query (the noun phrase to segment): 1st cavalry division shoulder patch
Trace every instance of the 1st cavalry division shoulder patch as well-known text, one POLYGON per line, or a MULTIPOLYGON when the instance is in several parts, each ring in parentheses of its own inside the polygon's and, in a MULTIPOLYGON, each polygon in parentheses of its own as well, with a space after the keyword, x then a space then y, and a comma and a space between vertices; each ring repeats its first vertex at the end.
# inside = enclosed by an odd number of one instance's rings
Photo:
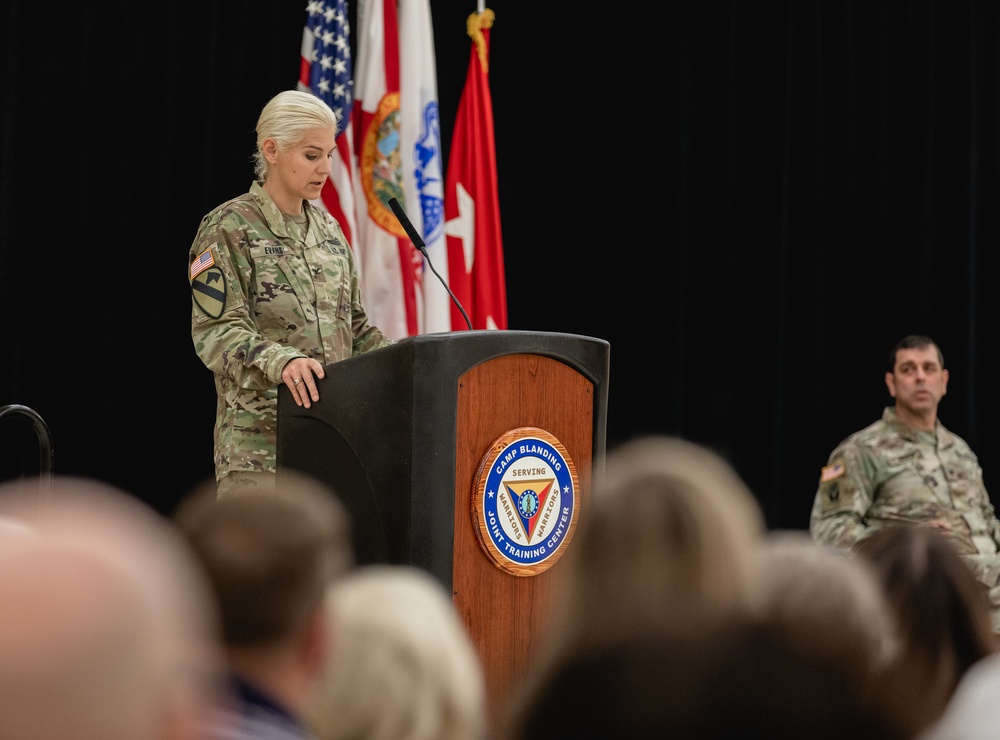
POLYGON ((481 546, 499 568, 516 576, 533 576, 546 570, 559 559, 571 540, 578 518, 578 481, 576 469, 564 446, 550 432, 534 427, 522 427, 506 432, 493 443, 483 457, 473 482, 473 521, 481 546))
POLYGON ((208 316, 216 319, 220 317, 225 309, 226 297, 225 280, 221 269, 216 266, 212 249, 207 249, 191 263, 190 275, 193 298, 198 307, 208 316))

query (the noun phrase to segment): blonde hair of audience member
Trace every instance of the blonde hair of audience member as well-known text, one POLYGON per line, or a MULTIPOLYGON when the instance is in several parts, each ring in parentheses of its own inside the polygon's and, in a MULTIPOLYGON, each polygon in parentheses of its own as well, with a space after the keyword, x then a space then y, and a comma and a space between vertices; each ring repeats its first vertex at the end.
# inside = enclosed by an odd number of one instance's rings
POLYGON ((486 737, 486 700, 483 667, 446 589, 427 572, 403 565, 367 565, 330 586, 327 597, 332 638, 332 654, 310 709, 311 724, 320 740, 473 740, 486 737))
POLYGON ((330 487, 308 475, 287 471, 278 474, 275 486, 235 488, 232 495, 218 496, 214 481, 205 481, 180 502, 173 517, 207 573, 219 606, 225 655, 233 673, 269 695, 294 715, 301 716, 314 682, 319 678, 328 651, 324 599, 326 585, 353 567, 348 511, 330 487))
POLYGON ((936 529, 928 526, 899 524, 885 527, 858 543, 855 554, 870 564, 879 578, 900 628, 902 647, 893 671, 905 709, 916 730, 922 730, 938 720, 945 710, 961 678, 970 667, 997 650, 987 589, 974 575, 952 541, 936 529))
POLYGON ((758 593, 759 570, 755 557, 757 546, 766 529, 762 512, 750 490, 723 456, 706 447, 675 437, 645 436, 624 443, 607 453, 603 479, 594 482, 592 497, 583 511, 562 572, 553 640, 614 639, 619 633, 647 625, 689 630, 708 628, 716 616, 752 607, 758 593))
POLYGON ((0 514, 8 523, 0 535, 0 714, 0 736, 6 740, 69 738, 76 740, 179 740, 197 737, 198 720, 215 698, 222 667, 214 602, 193 555, 170 522, 124 491, 93 480, 56 476, 42 501, 37 496, 37 485, 18 480, 0 485, 0 514))

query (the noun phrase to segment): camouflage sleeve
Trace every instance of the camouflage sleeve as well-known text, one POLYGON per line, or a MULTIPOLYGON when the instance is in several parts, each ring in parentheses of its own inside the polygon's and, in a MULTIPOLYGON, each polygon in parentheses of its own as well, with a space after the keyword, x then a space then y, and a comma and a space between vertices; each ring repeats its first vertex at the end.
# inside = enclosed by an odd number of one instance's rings
POLYGON ((222 227, 219 221, 207 218, 203 223, 191 247, 189 276, 192 290, 192 337, 196 353, 206 366, 215 373, 229 377, 241 388, 263 390, 280 382, 281 370, 290 359, 306 355, 293 348, 264 337, 251 314, 247 296, 248 284, 241 279, 241 275, 249 275, 249 266, 238 248, 239 233, 222 227))
POLYGON ((956 507, 975 508, 978 520, 978 528, 970 520, 974 535, 978 532, 992 539, 998 550, 1000 550, 1000 522, 997 518, 996 511, 985 485, 983 471, 977 456, 964 439, 953 435, 955 442, 954 452, 955 456, 954 467, 960 471, 957 476, 965 485, 960 487, 956 484, 953 499, 956 503, 956 507))
POLYGON ((828 459, 828 464, 821 469, 819 482, 810 516, 809 530, 814 541, 849 551, 862 539, 869 534, 865 519, 874 499, 876 466, 874 460, 854 441, 848 440, 836 448, 828 459))
POLYGON ((985 508, 984 515, 989 534, 997 545, 998 551, 1000 551, 1000 522, 996 515, 995 509, 992 504, 988 500, 984 507, 985 508))
POLYGON ((979 479, 981 483, 981 489, 984 495, 983 510, 984 520, 987 524, 989 534, 997 545, 999 551, 1000 549, 1000 521, 997 517, 995 508, 983 482, 981 467, 979 470, 979 479))
POLYGON ((1000 520, 998 520, 995 509, 990 500, 987 496, 987 500, 984 506, 984 516, 987 523, 987 527, 989 534, 997 545, 998 551, 1000 551, 1000 520))
POLYGON ((982 468, 979 463, 978 458, 966 444, 967 453, 974 462, 973 471, 975 487, 981 495, 981 505, 983 521, 988 534, 1000 550, 1000 521, 997 517, 996 511, 985 485, 982 468))

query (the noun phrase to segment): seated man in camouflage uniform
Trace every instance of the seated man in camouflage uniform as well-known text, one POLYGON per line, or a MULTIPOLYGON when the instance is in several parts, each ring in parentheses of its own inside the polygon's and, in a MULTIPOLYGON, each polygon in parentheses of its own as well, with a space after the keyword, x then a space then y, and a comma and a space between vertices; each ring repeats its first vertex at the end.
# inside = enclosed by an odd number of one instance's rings
POLYGON ((885 382, 896 405, 884 408, 882 419, 844 439, 829 456, 828 464, 823 467, 810 518, 809 531, 815 541, 849 551, 881 527, 897 522, 934 526, 949 536, 977 577, 989 590, 994 632, 1000 633, 1000 523, 985 487, 977 457, 962 438, 946 429, 937 418, 938 404, 947 391, 948 374, 941 351, 929 337, 911 334, 900 341, 892 352, 885 382))

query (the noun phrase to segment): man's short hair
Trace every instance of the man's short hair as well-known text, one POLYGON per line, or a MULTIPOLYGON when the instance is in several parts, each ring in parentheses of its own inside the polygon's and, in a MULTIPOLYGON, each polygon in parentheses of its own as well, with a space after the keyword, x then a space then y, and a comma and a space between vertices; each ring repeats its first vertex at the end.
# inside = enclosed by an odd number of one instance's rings
POLYGON ((277 644, 304 629, 314 608, 322 601, 327 583, 354 564, 346 510, 331 488, 304 474, 283 473, 275 487, 243 487, 219 498, 213 481, 196 490, 178 506, 175 519, 207 571, 218 598, 224 642, 231 646, 256 647, 277 644))
POLYGON ((888 366, 887 371, 891 373, 895 368, 898 352, 905 349, 923 349, 933 346, 937 351, 939 364, 942 369, 945 367, 943 356, 939 346, 929 336, 918 334, 910 334, 901 339, 894 347, 888 359, 888 366))

